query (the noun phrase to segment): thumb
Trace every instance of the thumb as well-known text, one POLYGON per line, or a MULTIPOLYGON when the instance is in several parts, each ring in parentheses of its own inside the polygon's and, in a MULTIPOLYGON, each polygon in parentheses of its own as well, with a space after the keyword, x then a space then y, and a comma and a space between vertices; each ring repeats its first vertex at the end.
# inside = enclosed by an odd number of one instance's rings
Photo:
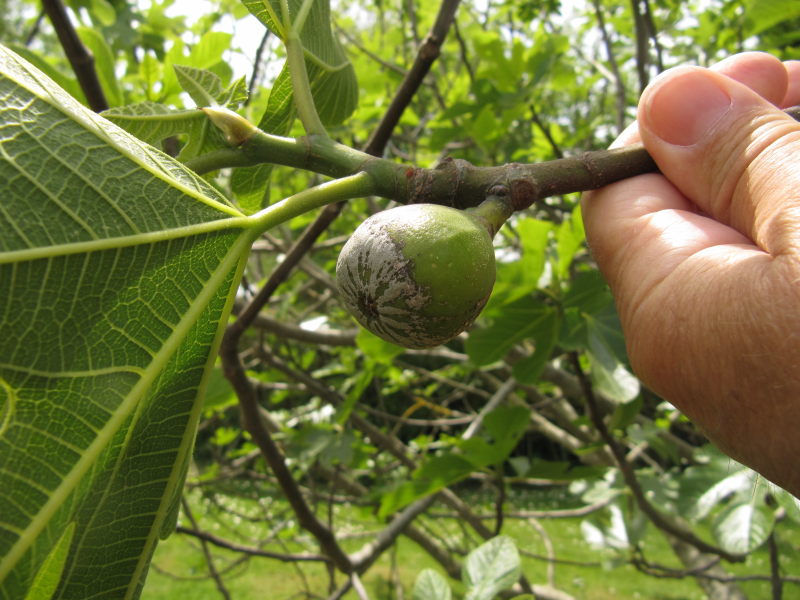
MULTIPOLYGON (((667 72, 645 91, 639 106, 638 122, 641 139, 667 179, 704 213, 744 235, 762 249, 774 255, 786 252, 800 252, 796 231, 800 228, 800 169, 796 168, 796 157, 800 156, 800 125, 755 91, 729 77, 714 71, 693 67, 683 67, 667 72)), ((786 89, 785 79, 777 85, 786 89)))

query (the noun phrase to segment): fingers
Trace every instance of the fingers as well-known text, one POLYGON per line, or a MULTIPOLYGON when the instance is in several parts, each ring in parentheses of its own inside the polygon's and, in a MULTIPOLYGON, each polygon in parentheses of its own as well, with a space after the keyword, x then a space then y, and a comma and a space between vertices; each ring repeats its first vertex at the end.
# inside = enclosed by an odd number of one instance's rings
POLYGON ((782 101, 786 95, 788 84, 788 78, 785 65, 771 55, 760 52, 748 52, 734 55, 723 60, 711 67, 711 70, 722 74, 743 84, 772 104, 783 107, 782 101))
POLYGON ((800 62, 781 63, 765 54, 747 53, 722 62, 712 69, 680 68, 661 75, 642 95, 637 126, 626 130, 617 143, 628 144, 640 136, 662 172, 628 179, 584 195, 582 205, 588 243, 615 296, 635 373, 655 392, 667 398, 703 427, 707 434, 730 453, 788 489, 800 490, 800 475, 779 468, 788 456, 797 455, 798 444, 789 448, 781 435, 759 434, 779 427, 794 432, 800 425, 796 400, 800 394, 795 358, 800 352, 800 318, 792 307, 800 304, 800 170, 795 166, 800 149, 800 125, 781 112, 781 107, 800 104, 800 62))
POLYGON ((639 109, 639 131, 643 141, 664 175, 690 200, 703 211, 722 223, 732 227, 753 241, 757 246, 773 255, 798 251, 797 229, 800 225, 800 174, 792 162, 800 148, 800 125, 777 108, 771 101, 781 102, 789 89, 788 71, 779 61, 762 61, 777 83, 770 84, 755 76, 749 76, 748 83, 758 87, 758 92, 729 77, 710 70, 691 67, 678 68, 662 75, 644 92, 639 109))
MULTIPOLYGON (((772 103, 782 108, 800 105, 800 60, 788 61, 781 63, 771 55, 760 52, 746 52, 731 56, 712 66, 711 70, 731 78, 745 85, 772 103)), ((632 123, 610 147, 618 147, 642 141, 638 133, 638 123, 632 123)))
POLYGON ((800 61, 794 60, 796 61, 788 61, 784 64, 787 71, 788 79, 788 84, 786 94, 780 105, 783 108, 800 105, 800 61))

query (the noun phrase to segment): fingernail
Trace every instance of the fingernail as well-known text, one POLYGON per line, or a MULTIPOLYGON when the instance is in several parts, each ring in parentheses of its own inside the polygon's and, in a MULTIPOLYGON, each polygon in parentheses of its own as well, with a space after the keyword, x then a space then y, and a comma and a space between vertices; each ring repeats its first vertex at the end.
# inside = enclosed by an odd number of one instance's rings
POLYGON ((689 146, 698 143, 722 118, 731 107, 731 97, 719 86, 715 75, 705 71, 697 70, 677 75, 665 82, 654 90, 655 95, 648 104, 647 123, 652 132, 666 142, 674 145, 689 146))

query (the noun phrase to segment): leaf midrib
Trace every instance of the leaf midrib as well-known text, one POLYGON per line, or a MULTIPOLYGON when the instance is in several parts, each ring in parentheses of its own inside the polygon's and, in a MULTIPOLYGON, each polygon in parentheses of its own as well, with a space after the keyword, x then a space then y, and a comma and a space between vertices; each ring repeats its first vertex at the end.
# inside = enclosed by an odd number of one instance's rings
POLYGON ((253 228, 255 225, 253 217, 238 216, 240 217, 224 218, 195 224, 126 236, 111 237, 102 239, 15 250, 0 253, 0 264, 6 264, 85 253, 124 248, 133 246, 150 244, 210 233, 223 230, 240 228, 244 230, 253 228))

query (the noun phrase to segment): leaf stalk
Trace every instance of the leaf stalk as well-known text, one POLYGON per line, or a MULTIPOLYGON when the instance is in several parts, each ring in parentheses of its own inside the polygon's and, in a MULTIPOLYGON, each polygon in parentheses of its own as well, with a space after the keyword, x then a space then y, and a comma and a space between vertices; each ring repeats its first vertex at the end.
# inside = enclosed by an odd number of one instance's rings
POLYGON ((288 65, 292 83, 295 104, 300 119, 306 132, 310 135, 322 135, 328 137, 327 132, 319 116, 314 102, 306 66, 304 49, 298 32, 293 29, 289 32, 285 41, 288 65))
POLYGON ((367 172, 360 172, 353 175, 330 181, 298 193, 260 211, 249 218, 255 231, 261 233, 290 219, 315 209, 332 203, 373 194, 376 188, 372 178, 367 172))

